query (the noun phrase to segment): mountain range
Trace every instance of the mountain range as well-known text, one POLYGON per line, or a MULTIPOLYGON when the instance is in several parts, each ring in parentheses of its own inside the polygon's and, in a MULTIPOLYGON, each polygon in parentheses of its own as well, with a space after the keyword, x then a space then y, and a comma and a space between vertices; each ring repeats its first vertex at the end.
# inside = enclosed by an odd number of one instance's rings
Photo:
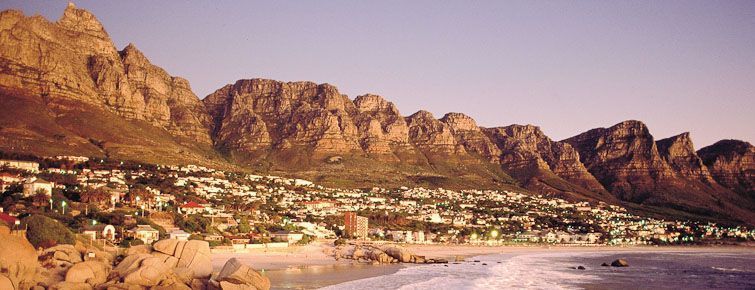
POLYGON ((194 94, 187 80, 172 75, 149 61, 132 43, 118 51, 100 22, 91 13, 70 4, 55 23, 38 16, 27 16, 13 9, 0 12, 0 151, 48 156, 77 155, 115 158, 162 164, 198 164, 220 168, 285 174, 306 178, 329 186, 358 187, 425 186, 429 187, 514 189, 572 200, 598 201, 623 205, 646 214, 755 224, 755 147, 746 141, 724 140, 696 151, 688 132, 657 141, 643 122, 630 120, 605 128, 597 128, 561 141, 552 140, 536 126, 525 125, 485 128, 463 113, 449 113, 439 118, 424 110, 404 117, 395 105, 379 95, 367 94, 351 99, 332 85, 309 82, 285 82, 262 79, 244 79, 224 86, 202 99, 194 94))

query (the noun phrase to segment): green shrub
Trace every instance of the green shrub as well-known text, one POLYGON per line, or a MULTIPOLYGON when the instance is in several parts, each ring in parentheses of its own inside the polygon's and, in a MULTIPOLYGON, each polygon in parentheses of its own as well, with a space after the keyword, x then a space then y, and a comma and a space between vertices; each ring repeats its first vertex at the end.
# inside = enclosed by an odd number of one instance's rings
POLYGON ((23 219, 23 223, 28 226, 27 237, 31 244, 36 247, 53 245, 58 244, 75 244, 75 235, 69 228, 55 220, 41 215, 32 215, 23 219))

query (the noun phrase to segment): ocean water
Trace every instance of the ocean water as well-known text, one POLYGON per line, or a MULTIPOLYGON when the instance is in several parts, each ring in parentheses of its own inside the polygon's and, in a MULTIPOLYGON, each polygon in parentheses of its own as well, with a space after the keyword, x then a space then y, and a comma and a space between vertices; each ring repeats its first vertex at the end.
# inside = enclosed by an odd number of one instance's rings
POLYGON ((421 265, 403 268, 393 274, 357 280, 322 288, 331 290, 350 289, 430 289, 434 290, 447 289, 755 289, 755 253, 688 252, 684 252, 582 252, 572 253, 566 252, 486 255, 472 258, 460 263, 421 265), (609 263, 618 258, 625 258, 631 266, 623 268, 599 266, 604 262, 609 263), (582 265, 587 270, 578 270, 573 268, 582 265))

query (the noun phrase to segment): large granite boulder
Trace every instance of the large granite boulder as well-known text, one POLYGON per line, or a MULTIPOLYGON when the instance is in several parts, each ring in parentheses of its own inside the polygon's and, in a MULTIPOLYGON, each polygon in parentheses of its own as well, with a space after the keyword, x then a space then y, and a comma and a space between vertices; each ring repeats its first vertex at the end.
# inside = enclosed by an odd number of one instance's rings
POLYGON ((88 283, 93 287, 106 282, 111 269, 111 266, 102 262, 96 261, 87 261, 75 264, 67 271, 65 279, 66 282, 83 283, 88 283))
POLYGON ((238 289, 261 290, 266 290, 270 289, 270 281, 269 279, 250 267, 241 263, 238 259, 232 258, 225 264, 217 276, 210 280, 208 284, 211 289, 234 290, 238 289))
POLYGON ((150 287, 159 285, 163 280, 168 279, 172 269, 158 258, 151 257, 142 260, 138 269, 125 273, 125 277, 122 278, 124 283, 150 287))
POLYGON ((616 267, 628 267, 629 265, 627 261, 623 259, 616 259, 618 260, 614 260, 611 264, 611 266, 616 267))
POLYGON ((65 281, 54 285, 48 288, 51 290, 92 290, 93 288, 90 284, 81 282, 69 282, 65 281))
POLYGON ((366 256, 366 257, 374 261, 376 261, 382 264, 386 264, 390 263, 394 259, 380 249, 374 249, 366 253, 368 254, 366 256))
POLYGON ((63 245, 58 245, 47 249, 43 251, 42 255, 50 255, 56 262, 61 263, 66 263, 73 264, 78 263, 83 261, 81 253, 74 245, 69 245, 65 244, 63 245))
POLYGON ((25 289, 33 286, 35 278, 39 265, 37 261, 37 254, 33 246, 23 237, 10 234, 4 230, 0 235, 0 285, 0 289, 25 289), (13 287, 8 287, 9 283, 13 287))
POLYGON ((389 246, 383 249, 383 251, 389 256, 396 259, 401 262, 404 263, 411 263, 413 255, 407 250, 405 248, 397 246, 389 246))
POLYGON ((175 252, 174 257, 178 258, 177 268, 186 268, 191 269, 194 273, 194 278, 208 278, 212 272, 212 267, 209 244, 207 241, 190 240, 186 242, 181 249, 182 243, 178 243, 175 252))

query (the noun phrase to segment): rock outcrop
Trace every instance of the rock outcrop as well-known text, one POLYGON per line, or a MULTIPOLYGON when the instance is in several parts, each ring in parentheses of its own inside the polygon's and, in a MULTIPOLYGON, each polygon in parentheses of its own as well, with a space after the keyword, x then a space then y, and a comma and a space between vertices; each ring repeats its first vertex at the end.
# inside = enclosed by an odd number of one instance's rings
POLYGON ((697 153, 709 170, 714 179, 720 184, 741 193, 752 193, 755 189, 755 147, 747 142, 736 140, 723 140, 711 145, 700 149, 697 153))
POLYGON ((153 65, 131 44, 122 51, 117 51, 107 33, 96 17, 87 11, 69 4, 61 18, 54 24, 39 16, 25 17, 21 12, 10 10, 0 13, 0 62, 4 70, 0 74, 0 87, 7 90, 22 90, 42 97, 48 103, 60 105, 60 101, 74 100, 105 108, 127 118, 147 121, 177 136, 187 137, 197 142, 210 143, 209 128, 209 119, 199 99, 192 92, 187 81, 169 75, 163 70, 153 65))
POLYGON ((715 183, 708 169, 703 163, 696 153, 691 139, 689 133, 682 133, 682 134, 656 141, 656 144, 659 152, 664 161, 668 164, 682 177, 691 180, 699 181, 708 184, 715 183))
POLYGON ((225 86, 205 98, 204 103, 213 120, 213 130, 217 144, 226 149, 253 152, 260 149, 266 149, 270 146, 278 150, 301 149, 309 152, 322 153, 345 152, 360 150, 358 130, 351 117, 356 111, 354 104, 344 95, 340 94, 334 86, 307 82, 285 83, 271 80, 253 79, 238 81, 234 84, 225 86))
POLYGON ((239 289, 262 290, 270 290, 270 280, 250 267, 245 265, 235 258, 231 258, 223 267, 217 276, 212 278, 209 283, 211 289, 232 290, 239 289))
POLYGON ((584 165, 579 161, 579 154, 570 144, 561 142, 554 142, 541 131, 539 127, 528 125, 509 125, 511 126, 485 129, 486 134, 501 150, 500 164, 526 187, 535 191, 557 195, 566 192, 574 192, 585 198, 594 198, 600 200, 610 201, 612 198, 594 176, 588 172, 584 165))
POLYGON ((36 252, 34 248, 25 237, 19 236, 9 233, 6 227, 0 225, 0 289, 28 289, 32 286, 36 285, 35 279, 39 265, 36 252))
POLYGON ((641 202, 650 197, 661 182, 665 183, 673 179, 675 174, 671 167, 661 158, 654 140, 647 127, 639 121, 625 121, 608 128, 600 128, 592 130, 562 141, 571 145, 579 152, 580 160, 591 173, 609 190, 625 201, 641 202))
POLYGON ((361 135, 360 143, 363 149, 367 153, 380 155, 391 154, 395 151, 406 150, 413 150, 409 144, 408 126, 396 107, 393 103, 389 102, 377 95, 368 94, 359 96, 354 101, 358 114, 355 118, 361 135))
POLYGON ((467 152, 476 154, 484 160, 488 162, 499 163, 499 159, 501 154, 501 150, 484 134, 473 118, 461 113, 448 113, 439 120, 447 125, 456 139, 457 143, 462 145, 467 152))

